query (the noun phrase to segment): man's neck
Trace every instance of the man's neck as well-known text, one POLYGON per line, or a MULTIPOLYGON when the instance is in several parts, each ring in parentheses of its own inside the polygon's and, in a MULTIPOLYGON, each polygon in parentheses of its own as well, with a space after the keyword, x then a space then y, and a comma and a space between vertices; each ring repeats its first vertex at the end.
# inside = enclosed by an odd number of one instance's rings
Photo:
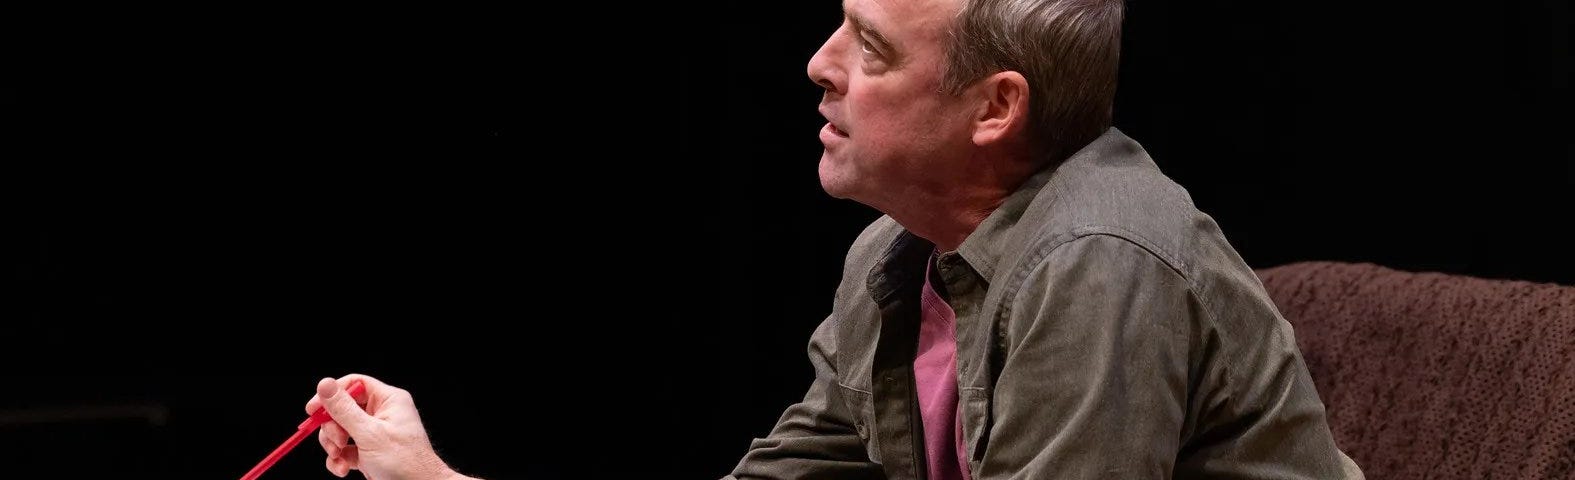
POLYGON ((945 192, 917 191, 907 194, 908 201, 902 204, 902 208, 894 208, 885 212, 910 232, 935 244, 941 252, 955 251, 973 231, 997 208, 1002 204, 1011 191, 1005 188, 976 188, 953 188, 945 192))
POLYGON ((935 244, 941 252, 956 251, 970 234, 1024 182, 1039 168, 1033 162, 982 153, 971 158, 966 169, 934 175, 932 181, 915 183, 882 208, 876 207, 890 216, 910 232, 935 244))

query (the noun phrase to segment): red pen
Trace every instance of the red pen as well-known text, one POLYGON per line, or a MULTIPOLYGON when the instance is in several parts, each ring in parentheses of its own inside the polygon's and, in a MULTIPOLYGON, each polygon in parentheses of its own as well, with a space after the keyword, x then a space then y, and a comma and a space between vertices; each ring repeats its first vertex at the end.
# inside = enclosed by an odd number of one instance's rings
MULTIPOLYGON (((264 472, 298 444, 331 418, 324 407, 320 407, 297 427, 297 432, 288 439, 242 477, 241 480, 255 480, 264 472)), ((363 393, 365 388, 362 382, 358 380, 353 382, 348 386, 347 393, 353 398, 363 393)))

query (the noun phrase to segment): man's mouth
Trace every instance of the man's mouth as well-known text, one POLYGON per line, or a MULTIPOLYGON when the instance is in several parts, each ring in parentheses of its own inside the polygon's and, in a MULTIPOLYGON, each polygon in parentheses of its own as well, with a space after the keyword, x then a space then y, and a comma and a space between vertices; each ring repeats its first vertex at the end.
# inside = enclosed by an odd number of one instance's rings
POLYGON ((844 138, 849 136, 847 132, 836 125, 830 112, 834 111, 825 104, 823 104, 819 107, 818 111, 828 122, 825 130, 837 137, 844 138))

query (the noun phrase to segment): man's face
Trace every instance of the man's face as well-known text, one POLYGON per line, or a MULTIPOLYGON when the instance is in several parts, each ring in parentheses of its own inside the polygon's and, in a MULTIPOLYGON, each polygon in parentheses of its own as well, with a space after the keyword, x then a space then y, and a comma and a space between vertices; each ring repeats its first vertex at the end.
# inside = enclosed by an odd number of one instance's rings
POLYGON ((940 91, 949 23, 960 7, 960 0, 845 0, 845 20, 808 63, 808 76, 826 90, 819 109, 829 122, 819 133, 825 149, 819 164, 820 182, 830 195, 877 206, 900 200, 904 191, 944 171, 947 163, 966 157, 969 138, 966 108, 960 99, 940 91))

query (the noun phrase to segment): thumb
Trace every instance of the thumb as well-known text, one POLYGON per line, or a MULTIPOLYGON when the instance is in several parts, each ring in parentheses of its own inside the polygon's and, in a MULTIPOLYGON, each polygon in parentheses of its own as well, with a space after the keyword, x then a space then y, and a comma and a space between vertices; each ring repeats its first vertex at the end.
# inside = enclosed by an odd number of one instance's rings
POLYGON ((323 378, 317 386, 317 394, 320 399, 325 410, 333 420, 341 426, 353 437, 361 436, 371 428, 374 419, 359 406, 348 392, 341 387, 338 382, 331 378, 323 378))

